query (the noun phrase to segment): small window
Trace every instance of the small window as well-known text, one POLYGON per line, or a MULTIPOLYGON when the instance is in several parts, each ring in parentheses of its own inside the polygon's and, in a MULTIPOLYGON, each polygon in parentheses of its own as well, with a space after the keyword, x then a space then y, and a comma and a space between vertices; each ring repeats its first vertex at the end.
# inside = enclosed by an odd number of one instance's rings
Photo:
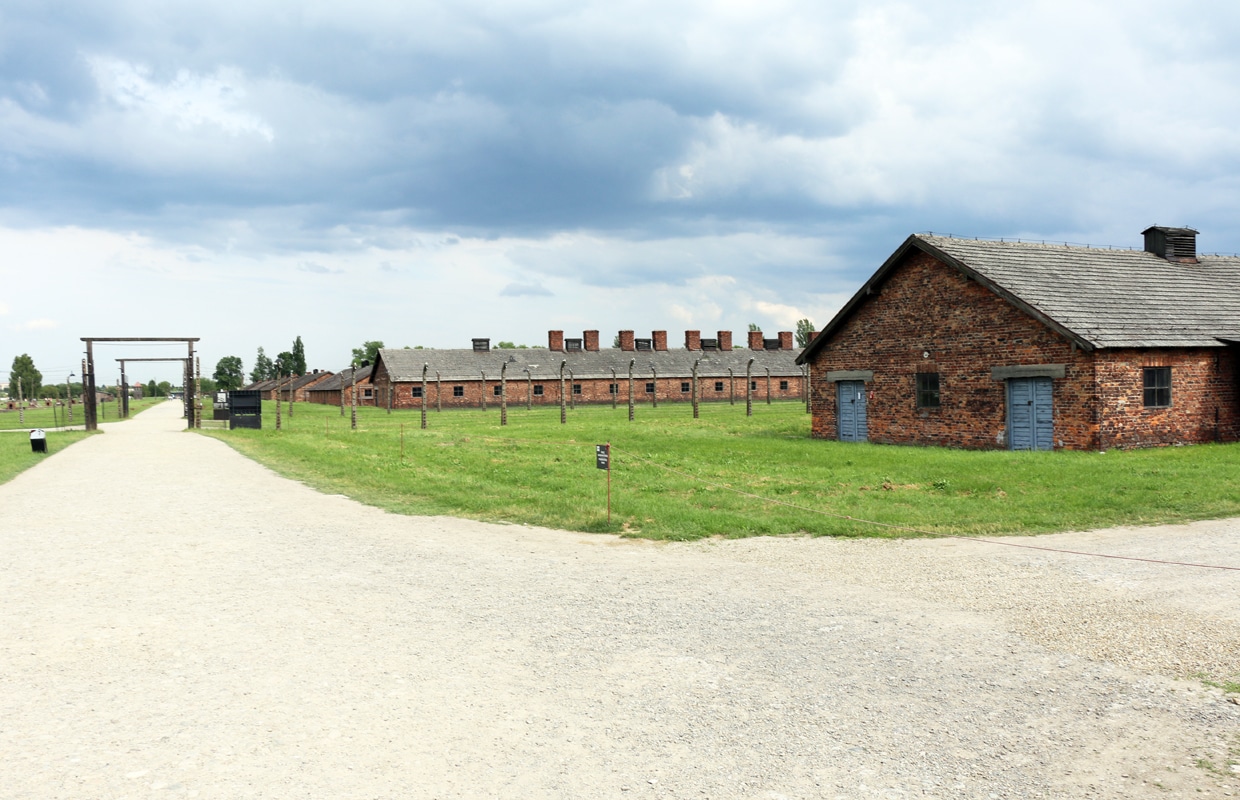
POLYGON ((572 386, 572 394, 577 395, 582 395, 582 384, 578 383, 574 383, 572 386))
POLYGON ((421 386, 413 386, 411 396, 416 399, 417 398, 421 398, 423 395, 423 391, 421 386))
POLYGON ((363 398, 373 398, 373 388, 364 388, 363 391, 363 398))
POLYGON ((686 381, 681 382, 681 393, 688 393, 690 390, 690 382, 686 381))
POLYGON ((1171 403, 1171 367, 1148 367, 1143 369, 1144 375, 1144 406, 1153 408, 1162 407, 1169 407, 1171 403))
POLYGON ((493 394, 496 396, 501 396, 502 392, 502 386, 498 384, 493 387, 493 394))
POLYGON ((542 396, 544 393, 544 388, 542 384, 537 384, 533 386, 533 394, 537 396, 542 396))
POLYGON ((464 387, 459 385, 453 387, 453 397, 464 397, 464 387))
POLYGON ((779 383, 779 389, 782 391, 787 391, 789 388, 789 382, 786 380, 781 380, 779 383))
POLYGON ((645 389, 646 393, 650 393, 653 394, 655 390, 655 384, 652 382, 647 382, 645 385, 645 389))
POLYGON ((720 392, 724 391, 724 382, 720 381, 716 381, 714 385, 715 392, 720 392))
POLYGON ((750 389, 753 390, 757 390, 758 386, 757 385, 757 381, 751 381, 750 384, 750 389))
POLYGON ((916 407, 921 408, 936 408, 940 407, 939 373, 916 373, 916 407))
POLYGON ((614 395, 618 393, 618 383, 609 383, 609 393, 614 395))

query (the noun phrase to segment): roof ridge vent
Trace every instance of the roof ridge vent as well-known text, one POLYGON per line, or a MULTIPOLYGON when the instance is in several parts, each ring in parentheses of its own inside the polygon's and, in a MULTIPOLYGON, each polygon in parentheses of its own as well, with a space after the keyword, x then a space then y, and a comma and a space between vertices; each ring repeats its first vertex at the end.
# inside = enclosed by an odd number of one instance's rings
POLYGON ((1144 250, 1167 260, 1180 263, 1198 263, 1195 238, 1199 231, 1188 227, 1177 228, 1158 226, 1152 226, 1143 231, 1145 242, 1144 250))

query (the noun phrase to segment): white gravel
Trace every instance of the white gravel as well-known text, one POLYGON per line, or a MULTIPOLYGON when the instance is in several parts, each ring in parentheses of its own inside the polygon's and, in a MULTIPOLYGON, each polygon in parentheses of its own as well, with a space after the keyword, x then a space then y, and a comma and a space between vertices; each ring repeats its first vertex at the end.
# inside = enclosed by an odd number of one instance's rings
MULTIPOLYGON (((966 541, 849 541, 773 538, 666 545, 524 527, 391 515, 281 479, 213 440, 180 431, 179 406, 169 402, 47 459, 0 489, 0 795, 6 798, 641 798, 943 798, 1240 796, 1229 759, 1240 760, 1240 708, 1190 674, 1240 674, 1240 573, 1069 556, 966 541)), ((1240 565, 1240 520, 1180 526, 1073 533, 1014 541, 1097 552, 1240 565)))

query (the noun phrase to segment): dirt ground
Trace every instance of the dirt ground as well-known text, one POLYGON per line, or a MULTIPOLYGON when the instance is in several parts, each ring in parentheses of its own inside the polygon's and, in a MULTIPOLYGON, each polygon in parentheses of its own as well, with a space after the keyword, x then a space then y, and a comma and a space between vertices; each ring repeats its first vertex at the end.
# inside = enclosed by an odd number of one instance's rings
MULTIPOLYGON (((843 541, 791 537, 662 544, 509 525, 392 515, 276 477, 217 441, 181 431, 180 406, 169 402, 48 458, 0 488, 0 792, 5 798, 914 798, 1240 796, 1240 708, 1209 683, 1240 675, 1240 572, 1100 558, 961 540, 843 541)), ((1177 526, 1085 532, 995 541, 1163 560, 1240 567, 1240 519, 1177 526)))

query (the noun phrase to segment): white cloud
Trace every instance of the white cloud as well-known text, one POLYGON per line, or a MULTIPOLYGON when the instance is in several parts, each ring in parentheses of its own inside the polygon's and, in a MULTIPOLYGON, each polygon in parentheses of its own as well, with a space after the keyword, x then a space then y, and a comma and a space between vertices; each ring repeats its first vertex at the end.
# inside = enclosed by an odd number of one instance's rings
POLYGON ((11 328, 16 331, 41 331, 52 330, 60 327, 60 323, 55 320, 47 318, 38 318, 15 324, 11 328))
POLYGON ((172 126, 183 131, 205 126, 214 127, 232 136, 255 135, 269 142, 275 139, 275 131, 260 116, 240 109, 247 93, 245 77, 240 70, 223 66, 211 74, 197 74, 181 69, 169 80, 161 83, 152 78, 152 71, 148 66, 106 56, 92 56, 87 58, 92 74, 103 96, 121 110, 135 114, 151 124, 172 126))

